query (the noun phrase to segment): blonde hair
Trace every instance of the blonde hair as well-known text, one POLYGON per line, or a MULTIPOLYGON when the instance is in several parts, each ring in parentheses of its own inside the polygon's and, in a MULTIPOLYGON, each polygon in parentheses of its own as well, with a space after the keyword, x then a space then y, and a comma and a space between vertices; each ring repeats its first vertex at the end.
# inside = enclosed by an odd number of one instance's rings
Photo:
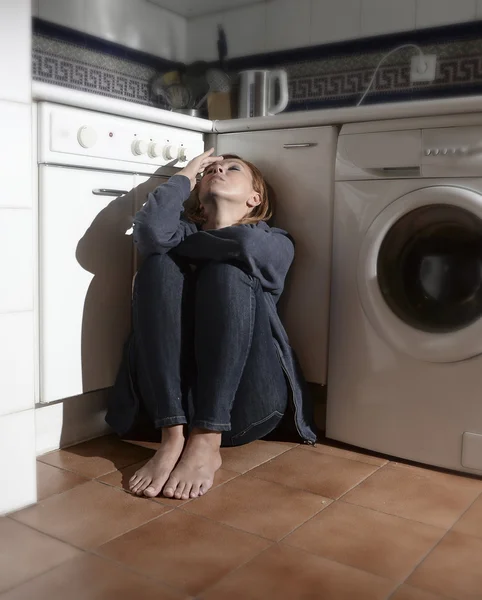
MULTIPOLYGON (((268 221, 273 216, 275 198, 271 186, 267 183, 259 169, 253 164, 234 154, 223 154, 224 159, 235 159, 239 160, 247 166, 251 172, 253 189, 260 196, 260 204, 256 206, 244 217, 236 224, 255 224, 261 221, 268 221)), ((206 220, 199 198, 199 181, 195 187, 189 199, 186 203, 184 212, 185 216, 195 223, 203 224, 206 220)))

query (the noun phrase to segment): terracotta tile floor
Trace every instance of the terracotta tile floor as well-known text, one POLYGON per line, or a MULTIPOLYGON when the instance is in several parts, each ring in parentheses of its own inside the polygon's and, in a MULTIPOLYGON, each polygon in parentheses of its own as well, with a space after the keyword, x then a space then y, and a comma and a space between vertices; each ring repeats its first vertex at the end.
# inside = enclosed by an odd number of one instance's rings
POLYGON ((185 501, 139 498, 125 491, 130 475, 152 455, 156 445, 127 443, 110 435, 38 458, 38 504, 0 518, 0 600, 58 600, 120 600, 138 598, 168 600, 195 598, 202 600, 345 600, 482 600, 482 480, 386 460, 385 458, 327 442, 314 448, 289 443, 261 441, 239 448, 223 449, 223 467, 216 476, 214 489, 202 498, 185 501))

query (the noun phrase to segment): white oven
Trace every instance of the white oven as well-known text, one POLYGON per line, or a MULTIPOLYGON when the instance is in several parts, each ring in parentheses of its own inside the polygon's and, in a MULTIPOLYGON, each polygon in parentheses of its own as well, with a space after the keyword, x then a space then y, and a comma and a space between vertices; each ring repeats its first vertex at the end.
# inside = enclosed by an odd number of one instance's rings
POLYGON ((189 158, 204 151, 203 134, 145 122, 47 103, 39 103, 38 113, 39 125, 38 152, 39 174, 39 263, 38 267, 39 379, 38 401, 47 403, 110 387, 114 382, 120 359, 122 347, 130 328, 130 303, 132 278, 136 268, 131 235, 133 215, 146 199, 147 194, 186 163, 189 158))

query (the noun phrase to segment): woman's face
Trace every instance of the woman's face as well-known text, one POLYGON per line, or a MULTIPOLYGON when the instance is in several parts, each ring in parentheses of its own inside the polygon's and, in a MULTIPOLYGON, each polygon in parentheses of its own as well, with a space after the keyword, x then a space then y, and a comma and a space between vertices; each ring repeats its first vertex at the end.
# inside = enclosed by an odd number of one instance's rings
POLYGON ((252 173, 248 166, 239 159, 226 159, 212 165, 207 168, 199 185, 199 199, 202 206, 218 199, 226 200, 240 205, 244 205, 248 208, 252 208, 256 206, 260 203, 260 197, 258 193, 254 191, 252 173))

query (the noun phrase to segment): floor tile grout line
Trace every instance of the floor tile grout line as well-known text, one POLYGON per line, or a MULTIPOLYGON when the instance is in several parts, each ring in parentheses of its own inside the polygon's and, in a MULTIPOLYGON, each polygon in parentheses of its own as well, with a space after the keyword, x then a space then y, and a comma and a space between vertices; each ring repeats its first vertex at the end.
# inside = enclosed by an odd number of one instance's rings
MULTIPOLYGON (((350 460, 371 466, 381 467, 385 466, 391 462, 393 462, 388 459, 381 459, 387 461, 383 464, 379 464, 363 461, 358 459, 354 457, 348 457, 335 454, 332 454, 328 452, 323 452, 312 447, 308 445, 299 445, 303 449, 310 450, 322 455, 337 458, 341 458, 346 460, 350 460)), ((369 454, 365 456, 376 458, 369 454)), ((334 446, 327 446, 330 447, 339 449, 335 446, 334 446)), ((346 451, 355 453, 354 451, 346 451)), ((341 447, 340 450, 344 450, 341 447)))
POLYGON ((337 502, 339 501, 346 505, 358 507, 367 510, 389 516, 405 520, 411 522, 446 531, 448 529, 439 525, 435 525, 431 523, 428 523, 411 518, 401 515, 386 512, 382 510, 359 504, 356 504, 342 499, 344 498, 340 498, 335 501, 337 502))
MULTIPOLYGON (((186 594, 187 592, 153 575, 137 569, 131 565, 128 564, 101 553, 99 550, 101 546, 97 548, 89 550, 85 553, 94 556, 112 563, 121 568, 130 572, 148 579, 165 587, 169 590, 181 594, 186 594)), ((188 593, 190 599, 192 595, 188 593)))
MULTIPOLYGON (((250 471, 255 469, 262 465, 272 461, 285 454, 301 446, 301 444, 297 444, 299 445, 287 449, 282 452, 255 465, 243 472, 240 472, 241 476, 246 474, 250 471)), ((228 470, 232 470, 236 472, 238 472, 238 471, 231 469, 225 469, 228 470)), ((276 442, 274 443, 282 444, 282 442, 276 442)), ((228 447, 231 448, 235 448, 235 446, 233 447, 228 447)), ((221 468, 223 468, 222 465, 221 468)))
MULTIPOLYGON (((71 542, 62 539, 50 533, 47 533, 31 525, 15 519, 6 515, 11 520, 22 525, 24 525, 42 534, 74 547, 75 548, 84 551, 89 551, 90 549, 83 548, 71 542)), ((155 516, 142 523, 123 532, 103 542, 99 546, 106 544, 121 536, 134 530, 144 525, 173 511, 177 507, 173 507, 155 516)), ((146 500, 157 505, 167 509, 169 507, 154 501, 148 497, 146 500)), ((108 486, 120 493, 126 493, 124 490, 108 486)), ((66 490, 67 492, 71 490, 66 490)))
MULTIPOLYGON (((433 551, 439 546, 449 533, 453 531, 454 525, 459 522, 459 521, 478 499, 482 494, 482 490, 465 510, 461 513, 459 517, 447 530, 444 534, 430 549, 418 562, 411 571, 400 584, 400 586, 407 582, 411 576, 422 564, 433 551)), ((432 591, 424 588, 418 588, 424 591, 430 592, 432 591)), ((448 600, 455 600, 451 597, 444 597, 448 600)))
POLYGON ((203 590, 196 595, 195 600, 202 600, 202 596, 207 593, 212 589, 234 573, 245 567, 258 558, 263 554, 278 544, 278 542, 272 542, 268 547, 262 550, 249 559, 221 577, 220 579, 203 590))
MULTIPOLYGON (((43 576, 48 573, 56 569, 73 561, 77 560, 82 557, 76 556, 63 561, 31 577, 28 577, 24 580, 10 588, 8 588, 0 592, 0 600, 3 595, 16 589, 38 578, 43 576)), ((89 553, 87 551, 73 546, 76 549, 82 551, 84 555, 89 553)), ((52 538, 57 539, 58 538, 52 538)))
POLYGON ((344 492, 341 496, 340 496, 335 500, 340 500, 346 496, 347 494, 353 490, 380 471, 380 470, 385 468, 390 463, 386 463, 388 464, 382 465, 377 468, 371 473, 369 474, 350 488, 344 492))
POLYGON ((182 513, 186 513, 190 516, 197 517, 214 524, 220 526, 225 527, 234 531, 243 533, 255 537, 271 544, 277 543, 277 541, 252 532, 248 531, 227 523, 219 521, 207 516, 194 513, 184 509, 184 505, 175 508, 175 510, 181 511, 182 513))

